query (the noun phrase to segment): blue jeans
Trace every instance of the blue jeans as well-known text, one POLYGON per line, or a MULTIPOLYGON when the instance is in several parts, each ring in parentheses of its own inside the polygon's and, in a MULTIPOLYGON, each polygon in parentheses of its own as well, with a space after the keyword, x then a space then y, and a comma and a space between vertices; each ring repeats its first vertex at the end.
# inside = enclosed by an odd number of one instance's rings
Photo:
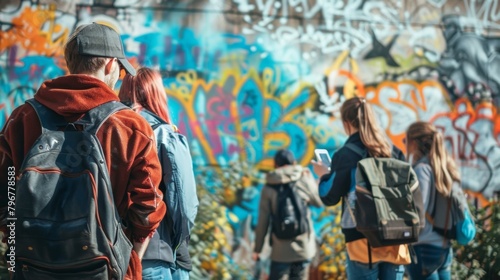
POLYGON ((413 245, 416 257, 416 263, 414 262, 406 267, 411 279, 418 280, 422 279, 431 280, 451 280, 451 267, 453 255, 452 248, 444 248, 436 246, 422 244, 424 245, 413 245))
POLYGON ((173 280, 189 280, 189 271, 179 267, 175 268, 177 269, 171 269, 172 277, 173 280))
POLYGON ((142 274, 143 280, 189 280, 189 271, 183 269, 179 267, 173 269, 170 264, 166 262, 157 260, 142 260, 142 274))
POLYGON ((305 280, 309 279, 309 269, 310 261, 302 261, 290 263, 277 262, 273 261, 272 260, 271 265, 269 279, 272 280, 279 280, 283 279, 296 280, 305 280))
POLYGON ((370 270, 369 264, 362 263, 355 261, 351 261, 347 255, 347 266, 346 270, 348 279, 357 280, 403 280, 404 272, 404 266, 390 263, 386 262, 380 262, 372 263, 372 267, 370 270))

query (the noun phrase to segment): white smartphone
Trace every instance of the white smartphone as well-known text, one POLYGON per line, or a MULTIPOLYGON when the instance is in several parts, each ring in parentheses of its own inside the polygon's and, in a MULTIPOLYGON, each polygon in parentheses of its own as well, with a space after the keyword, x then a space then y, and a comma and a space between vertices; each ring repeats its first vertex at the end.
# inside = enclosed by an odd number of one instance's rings
POLYGON ((331 163, 331 159, 329 153, 326 149, 315 149, 315 153, 316 159, 319 163, 320 161, 322 162, 327 166, 329 167, 331 163))

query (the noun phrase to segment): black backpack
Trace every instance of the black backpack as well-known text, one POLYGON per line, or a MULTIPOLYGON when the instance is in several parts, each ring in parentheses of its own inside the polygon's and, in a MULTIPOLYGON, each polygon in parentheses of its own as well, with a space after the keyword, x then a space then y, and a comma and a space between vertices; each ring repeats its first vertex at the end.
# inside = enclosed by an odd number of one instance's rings
POLYGON ((101 145, 95 134, 103 123, 112 113, 128 108, 119 102, 107 102, 87 112, 83 118, 74 123, 67 123, 64 118, 33 99, 25 101, 35 109, 41 123, 42 133, 25 157, 20 172, 20 177, 17 183, 15 213, 17 219, 16 234, 16 260, 15 279, 62 279, 66 280, 95 279, 123 279, 128 268, 132 245, 123 232, 122 224, 115 205, 108 171, 101 145), (84 130, 78 131, 75 125, 81 125, 84 130))
POLYGON ((276 213, 272 215, 272 231, 278 239, 292 239, 299 235, 300 235, 309 231, 309 225, 307 213, 308 209, 307 203, 301 198, 296 189, 296 182, 287 183, 274 185, 268 185, 277 191, 277 202, 276 213))

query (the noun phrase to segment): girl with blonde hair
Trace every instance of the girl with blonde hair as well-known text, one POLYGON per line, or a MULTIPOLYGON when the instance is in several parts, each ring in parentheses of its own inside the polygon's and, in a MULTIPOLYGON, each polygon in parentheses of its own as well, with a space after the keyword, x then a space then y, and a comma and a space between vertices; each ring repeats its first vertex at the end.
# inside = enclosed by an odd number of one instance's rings
MULTIPOLYGON (((444 143, 443 135, 437 130, 435 126, 427 122, 418 121, 410 125, 407 131, 405 140, 407 147, 408 156, 418 178, 424 202, 424 206, 428 213, 431 213, 434 208, 433 204, 438 193, 445 197, 450 197, 452 186, 455 182, 460 182, 460 176, 457 168, 453 160, 446 151, 444 143)), ((453 254, 450 241, 433 230, 431 222, 427 222, 422 232, 420 233, 418 242, 413 245, 415 252, 417 261, 407 267, 411 279, 451 279, 451 266, 453 254)))

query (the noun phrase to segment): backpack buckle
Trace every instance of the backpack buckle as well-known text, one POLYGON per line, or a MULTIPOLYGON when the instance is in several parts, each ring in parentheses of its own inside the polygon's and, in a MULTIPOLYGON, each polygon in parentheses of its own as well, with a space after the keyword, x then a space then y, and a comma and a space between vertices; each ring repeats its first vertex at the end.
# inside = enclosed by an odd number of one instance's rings
POLYGON ((62 126, 61 127, 63 131, 78 131, 77 127, 76 127, 75 123, 67 123, 66 125, 62 126))

